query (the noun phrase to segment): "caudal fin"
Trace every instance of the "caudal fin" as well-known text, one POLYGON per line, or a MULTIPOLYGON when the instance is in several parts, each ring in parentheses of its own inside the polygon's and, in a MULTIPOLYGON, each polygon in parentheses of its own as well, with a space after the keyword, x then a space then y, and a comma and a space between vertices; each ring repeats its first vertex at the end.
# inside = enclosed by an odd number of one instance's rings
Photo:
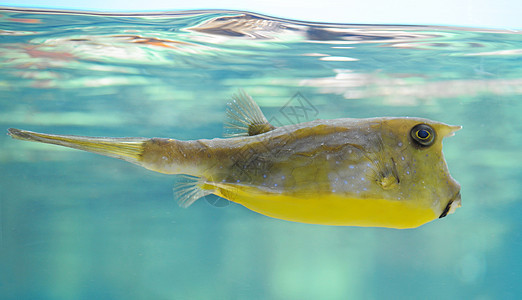
POLYGON ((121 159, 132 163, 139 164, 143 151, 143 145, 147 138, 118 138, 96 137, 91 137, 67 135, 58 135, 39 133, 12 128, 8 128, 8 134, 15 139, 39 142, 58 145, 77 149, 91 152, 107 156, 121 159))

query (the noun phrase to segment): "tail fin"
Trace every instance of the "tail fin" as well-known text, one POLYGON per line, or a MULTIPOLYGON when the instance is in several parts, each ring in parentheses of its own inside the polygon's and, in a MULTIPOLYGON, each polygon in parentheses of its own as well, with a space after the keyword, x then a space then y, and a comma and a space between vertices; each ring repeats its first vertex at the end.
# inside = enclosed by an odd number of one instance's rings
POLYGON ((15 139, 53 144, 91 152, 107 156, 121 159, 136 164, 140 164, 140 160, 143 150, 143 145, 147 138, 117 138, 95 137, 90 137, 67 135, 56 135, 39 133, 12 128, 8 128, 8 134, 15 139))

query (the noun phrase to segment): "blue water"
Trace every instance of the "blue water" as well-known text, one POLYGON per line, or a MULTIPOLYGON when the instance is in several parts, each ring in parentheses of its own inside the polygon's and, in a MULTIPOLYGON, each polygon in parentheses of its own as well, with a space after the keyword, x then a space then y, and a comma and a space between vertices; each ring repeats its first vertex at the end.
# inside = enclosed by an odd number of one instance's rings
POLYGON ((95 136, 135 136, 192 139, 222 137, 226 103, 240 87, 252 95, 270 120, 286 124, 322 118, 397 116, 418 116, 464 127, 455 136, 445 140, 444 151, 451 173, 462 185, 462 207, 454 214, 412 230, 307 225, 268 218, 231 203, 200 200, 186 210, 178 207, 173 196, 174 177, 149 171, 122 161, 55 146, 17 141, 0 135, 0 298, 5 299, 517 299, 522 293, 522 158, 522 32, 450 27, 319 24, 284 20, 232 11, 189 12, 115 15, 68 12, 17 11, 5 9, 0 10, 0 125, 50 133, 95 136))

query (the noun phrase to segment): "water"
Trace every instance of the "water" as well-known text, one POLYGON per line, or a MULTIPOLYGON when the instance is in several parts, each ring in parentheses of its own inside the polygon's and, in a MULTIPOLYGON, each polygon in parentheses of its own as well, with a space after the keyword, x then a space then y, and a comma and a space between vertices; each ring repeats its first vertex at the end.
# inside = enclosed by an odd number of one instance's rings
POLYGON ((51 133, 102 136, 172 137, 182 139, 222 137, 226 100, 241 87, 256 99, 269 119, 285 124, 319 118, 394 116, 417 116, 464 126, 454 137, 445 140, 444 151, 452 174, 462 185, 462 208, 448 217, 411 230, 306 225, 267 218, 234 204, 200 200, 186 210, 178 207, 172 195, 173 177, 149 171, 121 161, 53 146, 16 141, 0 135, 0 297, 4 299, 441 299, 514 299, 522 293, 521 194, 522 168, 522 34, 518 31, 418 26, 337 25, 298 22, 228 11, 114 15, 58 12, 0 10, 0 123, 3 128, 13 127, 51 133), (300 103, 308 110, 294 116, 286 110, 300 103))

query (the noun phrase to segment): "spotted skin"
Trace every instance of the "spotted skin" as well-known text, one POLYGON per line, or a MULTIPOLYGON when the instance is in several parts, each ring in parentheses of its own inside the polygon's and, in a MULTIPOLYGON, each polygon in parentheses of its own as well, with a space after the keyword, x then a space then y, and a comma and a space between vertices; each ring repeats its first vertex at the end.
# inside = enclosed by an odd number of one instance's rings
POLYGON ((442 138, 452 133, 459 128, 420 118, 374 118, 370 119, 351 119, 321 120, 279 128, 256 136, 195 141, 151 140, 150 144, 156 144, 157 151, 145 151, 142 162, 145 167, 164 173, 183 173, 203 178, 207 189, 211 189, 214 193, 267 215, 299 222, 340 225, 393 227, 404 228, 415 227, 439 217, 449 201, 457 196, 461 187, 449 174, 442 152, 442 138), (416 124, 428 124, 438 133, 434 144, 429 147, 417 147, 410 137, 410 131, 416 124), (379 212, 388 205, 404 217, 396 220, 385 214, 379 212), (310 206, 310 212, 306 214, 282 207, 290 202, 295 206, 310 206), (328 205, 344 212, 345 217, 332 218, 332 212, 326 213, 328 205), (165 151, 164 143, 171 144, 171 149, 184 149, 189 155, 183 155, 178 151, 165 151), (360 206, 367 206, 371 203, 380 203, 374 207, 360 211, 360 206), (359 212, 365 222, 348 215, 359 212), (270 213, 281 210, 276 214, 270 213))

